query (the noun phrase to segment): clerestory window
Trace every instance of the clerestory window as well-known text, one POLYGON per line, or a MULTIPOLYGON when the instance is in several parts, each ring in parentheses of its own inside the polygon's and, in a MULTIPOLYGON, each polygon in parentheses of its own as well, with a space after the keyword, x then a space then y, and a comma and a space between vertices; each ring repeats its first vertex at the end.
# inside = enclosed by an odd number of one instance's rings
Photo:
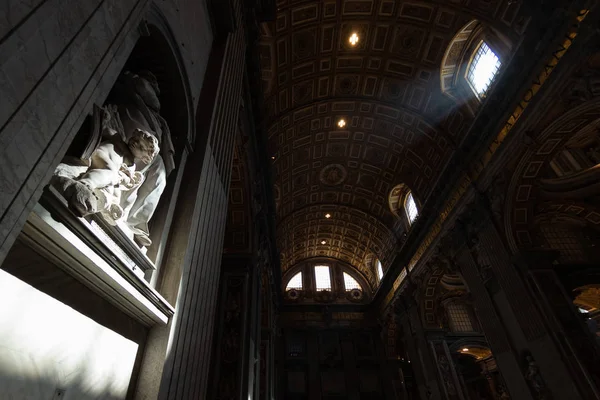
POLYGON ((286 288, 286 292, 288 290, 296 289, 294 290, 301 290, 303 289, 302 276, 302 272, 299 272, 290 279, 286 288))
POLYGON ((316 288, 317 291, 331 291, 331 281, 330 270, 329 266, 320 265, 314 267, 315 278, 316 288))
POLYGON ((350 275, 344 271, 343 275, 345 290, 348 291, 355 289, 363 290, 362 289, 362 288, 358 282, 350 275))
POLYGON ((415 221, 418 216, 418 209, 414 198, 411 191, 409 191, 406 196, 405 201, 404 208, 410 225, 415 221))
POLYGON ((378 279, 380 280, 382 279, 384 274, 381 262, 378 260, 376 260, 377 267, 377 271, 378 279))
POLYGON ((482 41, 477 49, 469 66, 467 75, 467 79, 476 94, 480 97, 484 97, 496 75, 501 65, 499 57, 491 49, 486 42, 482 41))

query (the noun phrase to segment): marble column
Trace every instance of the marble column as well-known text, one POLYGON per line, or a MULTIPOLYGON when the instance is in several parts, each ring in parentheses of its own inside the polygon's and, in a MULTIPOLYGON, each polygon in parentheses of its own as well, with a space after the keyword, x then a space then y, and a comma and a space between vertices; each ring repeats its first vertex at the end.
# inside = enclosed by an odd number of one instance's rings
POLYGON ((474 309, 484 333, 507 385, 507 389, 512 397, 525 400, 532 399, 528 386, 522 374, 518 356, 512 348, 503 322, 498 314, 494 304, 481 276, 476 263, 468 247, 465 244, 458 249, 455 260, 456 266, 460 271, 468 287, 472 297, 474 309))
POLYGON ((542 314, 551 331, 558 348, 579 389, 583 393, 585 398, 600 399, 600 353, 594 337, 590 334, 582 318, 577 311, 553 267, 554 254, 546 252, 530 252, 522 256, 520 260, 527 271, 532 289, 532 295, 539 306, 542 314))

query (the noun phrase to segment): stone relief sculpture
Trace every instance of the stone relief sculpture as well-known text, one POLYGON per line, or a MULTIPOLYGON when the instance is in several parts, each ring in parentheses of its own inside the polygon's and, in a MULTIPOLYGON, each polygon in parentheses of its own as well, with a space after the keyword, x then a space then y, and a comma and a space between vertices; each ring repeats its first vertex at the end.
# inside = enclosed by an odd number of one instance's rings
POLYGON ((155 77, 152 73, 144 71, 137 74, 126 72, 119 78, 116 87, 116 102, 101 108, 102 118, 94 126, 90 135, 95 131, 101 135, 99 142, 89 157, 81 159, 65 159, 56 169, 51 184, 65 197, 71 210, 79 216, 100 213, 107 222, 113 225, 122 220, 133 233, 137 243, 143 246, 149 246, 151 242, 149 235, 148 222, 152 217, 166 185, 166 178, 174 168, 174 149, 167 123, 160 114, 159 88, 155 77))

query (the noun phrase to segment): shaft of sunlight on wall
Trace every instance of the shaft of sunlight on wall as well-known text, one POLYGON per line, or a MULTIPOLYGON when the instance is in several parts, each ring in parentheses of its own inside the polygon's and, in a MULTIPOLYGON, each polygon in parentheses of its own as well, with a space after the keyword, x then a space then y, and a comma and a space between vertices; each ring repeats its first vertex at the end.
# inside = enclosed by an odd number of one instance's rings
POLYGON ((11 399, 46 400, 54 398, 56 390, 63 390, 60 400, 115 399, 125 399, 137 351, 138 345, 5 272, 0 269, 0 399, 11 399))

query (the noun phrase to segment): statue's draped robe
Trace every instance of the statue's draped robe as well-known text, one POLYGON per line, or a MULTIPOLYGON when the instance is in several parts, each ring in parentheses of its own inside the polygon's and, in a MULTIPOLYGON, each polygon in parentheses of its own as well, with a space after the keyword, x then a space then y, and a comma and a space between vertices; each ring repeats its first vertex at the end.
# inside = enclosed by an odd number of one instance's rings
POLYGON ((160 153, 150 165, 138 164, 137 169, 141 171, 145 177, 144 182, 140 186, 130 190, 122 191, 121 204, 125 212, 127 225, 132 229, 135 234, 149 236, 148 222, 153 215, 166 185, 166 178, 175 167, 174 158, 174 148, 167 123, 157 112, 146 105, 139 94, 134 91, 132 87, 128 87, 127 94, 125 101, 118 105, 119 115, 124 128, 125 140, 129 140, 133 131, 137 128, 153 133, 159 141, 160 153))

